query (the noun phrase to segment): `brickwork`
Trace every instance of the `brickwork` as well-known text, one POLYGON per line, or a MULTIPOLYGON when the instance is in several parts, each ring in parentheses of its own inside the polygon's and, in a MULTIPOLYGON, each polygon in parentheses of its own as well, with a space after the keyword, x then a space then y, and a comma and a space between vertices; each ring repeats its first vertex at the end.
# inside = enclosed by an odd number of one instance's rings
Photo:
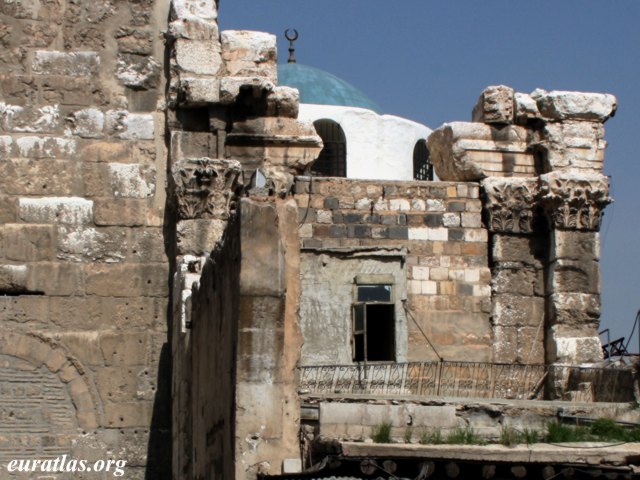
POLYGON ((387 247, 406 248, 406 273, 408 320, 408 361, 429 360, 437 358, 425 338, 425 334, 446 360, 491 361, 491 327, 489 317, 491 309, 491 276, 488 260, 488 231, 483 227, 478 183, 428 182, 389 182, 297 177, 295 195, 299 207, 300 235, 303 249, 318 251, 344 248, 387 247))

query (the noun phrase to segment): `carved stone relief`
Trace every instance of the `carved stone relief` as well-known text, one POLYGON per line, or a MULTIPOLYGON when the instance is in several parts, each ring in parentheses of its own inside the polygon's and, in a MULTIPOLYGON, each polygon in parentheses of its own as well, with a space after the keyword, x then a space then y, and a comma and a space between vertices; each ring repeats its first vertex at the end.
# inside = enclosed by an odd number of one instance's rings
POLYGON ((178 214, 180 219, 227 219, 230 213, 234 208, 234 195, 241 172, 241 167, 239 161, 201 158, 181 161, 172 167, 172 174, 175 185, 175 193, 177 201, 178 214))
POLYGON ((540 190, 542 203, 545 209, 551 227, 564 230, 569 229, 595 231, 599 230, 601 222, 603 209, 613 201, 608 195, 608 179, 604 175, 596 174, 579 176, 574 174, 554 172, 540 176, 541 185, 540 190))
POLYGON ((538 191, 537 181, 533 179, 491 177, 482 181, 484 196, 484 208, 488 215, 488 224, 490 231, 504 233, 531 233, 533 229, 533 220, 538 191))

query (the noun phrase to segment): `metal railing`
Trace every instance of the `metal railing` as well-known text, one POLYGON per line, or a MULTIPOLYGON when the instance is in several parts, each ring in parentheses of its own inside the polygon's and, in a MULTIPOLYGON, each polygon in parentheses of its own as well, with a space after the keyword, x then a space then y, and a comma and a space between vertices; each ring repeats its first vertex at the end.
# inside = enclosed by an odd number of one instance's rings
POLYGON ((300 391, 306 393, 329 394, 361 394, 429 397, 434 396, 507 399, 560 399, 578 401, 626 402, 635 400, 635 376, 632 370, 557 366, 505 364, 443 361, 437 362, 384 363, 300 367, 300 391))

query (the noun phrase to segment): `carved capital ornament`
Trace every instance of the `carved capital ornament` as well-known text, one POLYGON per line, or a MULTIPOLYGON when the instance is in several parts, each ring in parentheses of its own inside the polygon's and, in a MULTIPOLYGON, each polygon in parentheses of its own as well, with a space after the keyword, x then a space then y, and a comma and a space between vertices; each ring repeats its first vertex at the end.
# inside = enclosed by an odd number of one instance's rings
POLYGON ((502 233, 516 233, 527 234, 533 232, 533 224, 534 210, 537 200, 538 188, 536 179, 520 178, 491 177, 482 181, 484 197, 484 208, 488 216, 488 227, 490 231, 502 233))
POLYGON ((609 184, 607 176, 597 174, 585 175, 565 174, 558 172, 554 172, 540 176, 541 186, 541 200, 546 212, 550 227, 563 230, 576 230, 597 231, 600 227, 603 209, 613 201, 608 195, 609 184))
POLYGON ((234 195, 242 169, 238 161, 203 158, 182 160, 172 167, 172 175, 175 186, 174 192, 176 197, 178 214, 180 219, 226 219, 234 208, 234 195))

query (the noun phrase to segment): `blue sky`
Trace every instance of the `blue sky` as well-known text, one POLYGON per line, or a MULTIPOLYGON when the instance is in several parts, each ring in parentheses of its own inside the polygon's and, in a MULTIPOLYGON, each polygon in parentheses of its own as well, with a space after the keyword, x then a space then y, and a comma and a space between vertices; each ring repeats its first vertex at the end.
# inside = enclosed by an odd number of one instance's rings
POLYGON ((435 129, 444 122, 470 119, 471 110, 482 90, 488 85, 507 84, 522 92, 530 92, 536 88, 604 92, 617 95, 619 106, 617 114, 605 124, 608 144, 605 160, 605 173, 611 176, 613 204, 607 208, 601 233, 603 309, 602 326, 611 328, 613 335, 628 336, 640 303, 640 97, 640 1, 549 0, 530 2, 511 0, 432 1, 428 0, 220 0, 220 29, 241 29, 267 31, 278 35, 279 61, 286 62, 288 43, 283 36, 285 28, 296 28, 301 35, 295 46, 298 62, 327 70, 363 90, 388 113, 416 120, 435 129))

